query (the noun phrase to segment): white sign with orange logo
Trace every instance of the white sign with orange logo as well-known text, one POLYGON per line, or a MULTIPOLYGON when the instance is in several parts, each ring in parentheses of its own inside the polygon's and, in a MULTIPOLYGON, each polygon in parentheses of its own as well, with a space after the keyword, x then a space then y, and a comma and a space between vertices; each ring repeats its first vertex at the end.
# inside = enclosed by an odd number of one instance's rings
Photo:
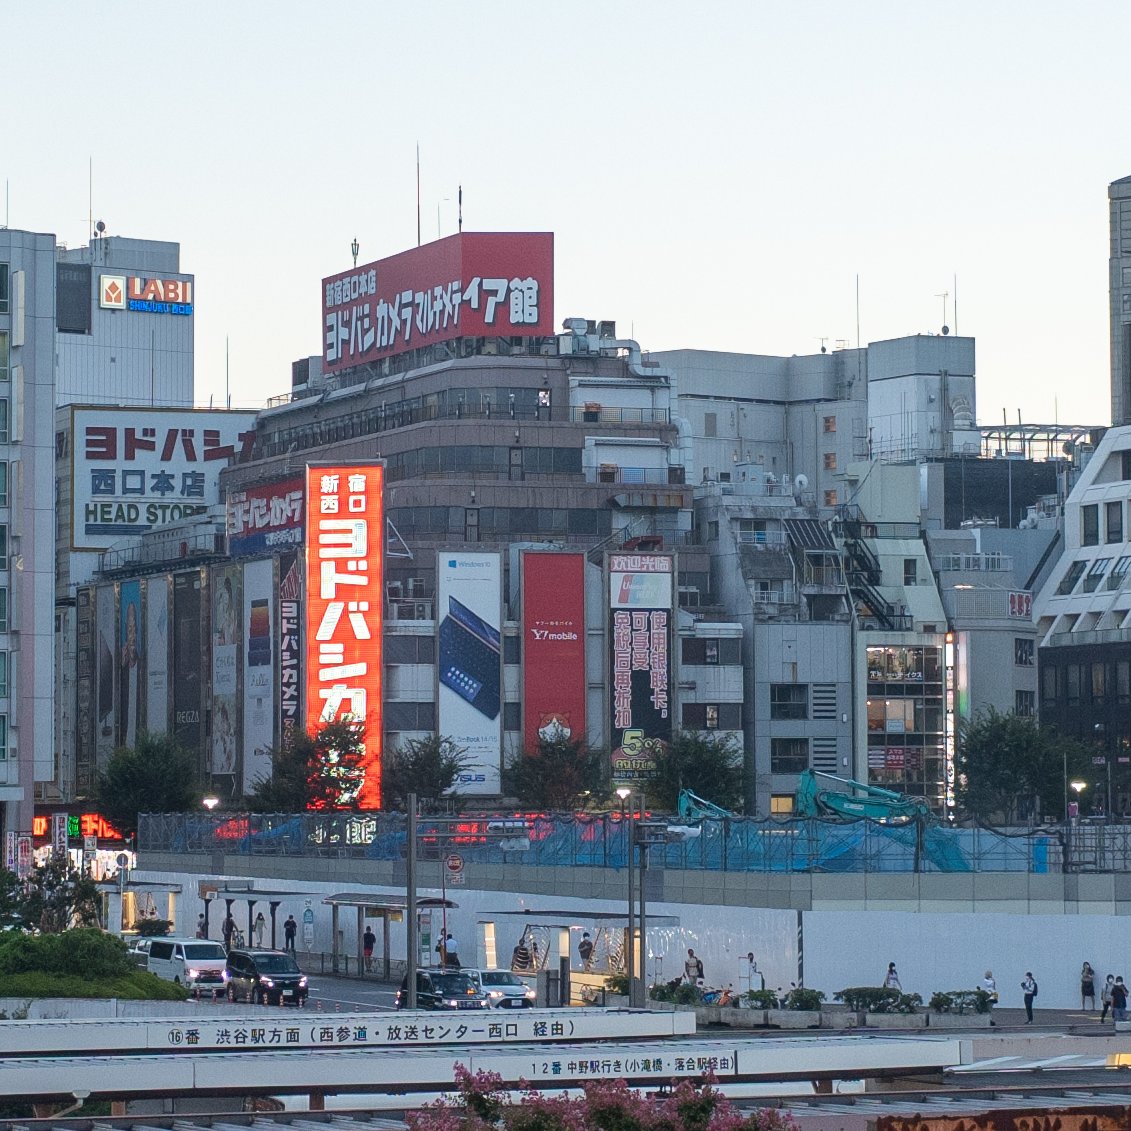
POLYGON ((126 309, 126 277, 121 275, 100 275, 99 304, 101 308, 122 310, 126 309))
POLYGON ((349 718, 363 720, 366 726, 365 751, 357 774, 342 773, 340 803, 379 809, 382 726, 382 649, 384 521, 383 512, 383 466, 363 465, 307 466, 306 605, 306 720, 308 732, 328 722, 349 718))

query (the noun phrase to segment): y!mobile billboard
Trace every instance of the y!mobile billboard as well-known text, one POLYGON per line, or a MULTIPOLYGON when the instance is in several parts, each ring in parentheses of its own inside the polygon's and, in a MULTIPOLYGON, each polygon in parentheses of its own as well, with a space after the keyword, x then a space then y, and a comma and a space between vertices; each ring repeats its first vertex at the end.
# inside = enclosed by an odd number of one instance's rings
POLYGON ((437 554, 438 689, 438 730, 468 752, 468 767, 458 776, 457 792, 469 795, 495 795, 500 792, 502 691, 501 622, 502 574, 499 554, 441 552, 437 554))
POLYGON ((340 800, 367 810, 381 807, 383 564, 384 537, 383 466, 359 464, 339 466, 308 465, 306 473, 307 521, 306 554, 306 720, 308 732, 325 723, 349 717, 365 722, 365 749, 357 775, 342 774, 340 800))
POLYGON ((553 336, 553 233, 462 233, 323 279, 324 345, 323 369, 329 373, 419 347, 463 336, 553 336))
POLYGON ((671 654, 674 562, 670 556, 655 554, 611 554, 608 559, 610 611, 610 666, 612 690, 612 775, 615 780, 626 781, 648 778, 655 772, 655 754, 671 739, 671 654))
POLYGON ((536 752, 540 741, 584 741, 586 737, 585 693, 584 574, 585 556, 573 553, 526 552, 522 557, 522 583, 524 752, 536 752))

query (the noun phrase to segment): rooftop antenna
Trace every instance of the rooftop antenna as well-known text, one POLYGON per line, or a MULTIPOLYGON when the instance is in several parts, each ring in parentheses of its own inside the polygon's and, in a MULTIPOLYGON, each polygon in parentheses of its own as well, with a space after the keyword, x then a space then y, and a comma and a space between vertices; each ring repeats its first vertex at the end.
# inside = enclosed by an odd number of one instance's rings
POLYGON ((944 336, 949 334, 950 330, 947 324, 947 301, 950 296, 949 292, 944 292, 935 296, 941 298, 943 311, 942 318, 942 326, 941 331, 944 336))
POLYGON ((954 330, 956 336, 959 333, 957 311, 957 277, 955 272, 952 281, 953 301, 952 308, 954 323, 954 330))
POLYGON ((230 389, 230 337, 226 334, 225 347, 225 378, 226 406, 229 410, 231 406, 230 389))
POLYGON ((418 248, 421 244, 421 202, 420 179, 420 165, 419 142, 416 146, 416 208, 417 230, 417 242, 418 248))
POLYGON ((5 185, 5 217, 4 228, 9 228, 9 182, 6 178, 5 185))
POLYGON ((458 191, 458 231, 462 233, 462 184, 460 184, 458 191))
POLYGON ((92 155, 88 159, 88 243, 92 241, 94 228, 93 225, 93 208, 92 203, 93 189, 92 185, 93 181, 93 168, 92 155))
POLYGON ((856 275, 855 297, 856 315, 856 348, 859 350, 861 346, 860 327, 860 278, 858 272, 856 275))

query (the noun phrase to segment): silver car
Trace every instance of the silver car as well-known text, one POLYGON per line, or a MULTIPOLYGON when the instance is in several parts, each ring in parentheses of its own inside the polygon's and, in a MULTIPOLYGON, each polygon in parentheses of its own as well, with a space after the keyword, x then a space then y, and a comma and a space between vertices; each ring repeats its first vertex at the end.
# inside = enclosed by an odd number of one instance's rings
POLYGON ((461 972, 468 975, 488 998, 492 1008, 530 1008, 536 1004, 536 991, 532 988, 517 975, 508 970, 497 969, 485 970, 463 968, 461 972))

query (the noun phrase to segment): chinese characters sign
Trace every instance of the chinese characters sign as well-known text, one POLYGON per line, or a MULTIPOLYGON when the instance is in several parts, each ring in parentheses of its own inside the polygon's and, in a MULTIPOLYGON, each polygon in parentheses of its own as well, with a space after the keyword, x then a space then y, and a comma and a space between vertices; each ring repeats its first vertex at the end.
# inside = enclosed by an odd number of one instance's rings
POLYGON ((384 523, 383 510, 383 467, 376 465, 324 466, 307 466, 306 611, 306 726, 311 732, 324 723, 345 718, 361 720, 366 726, 365 751, 356 778, 342 778, 342 801, 357 801, 360 808, 379 808, 382 725, 382 647, 384 523))
POLYGON ((200 410, 120 409, 100 407, 72 409, 73 463, 73 550, 102 550, 124 537, 135 536, 200 513, 219 501, 219 473, 234 458, 249 451, 254 437, 255 413, 200 410))
POLYGON ((672 634, 673 558, 656 554, 609 555, 610 669, 612 692, 612 772, 615 780, 625 781, 650 777, 655 770, 655 753, 669 741, 672 733, 670 655, 672 634))
POLYGON ((548 336, 553 334, 553 233, 461 233, 323 280, 324 346, 323 369, 328 373, 419 347, 464 336, 548 336))
POLYGON ((1032 593, 1027 591, 1010 591, 1008 595, 1008 616, 1021 619, 1032 620, 1032 593))
POLYGON ((227 501, 227 530, 229 541, 229 551, 234 557, 277 552, 280 548, 296 548, 301 545, 304 495, 302 480, 296 478, 272 484, 229 493, 227 501))

